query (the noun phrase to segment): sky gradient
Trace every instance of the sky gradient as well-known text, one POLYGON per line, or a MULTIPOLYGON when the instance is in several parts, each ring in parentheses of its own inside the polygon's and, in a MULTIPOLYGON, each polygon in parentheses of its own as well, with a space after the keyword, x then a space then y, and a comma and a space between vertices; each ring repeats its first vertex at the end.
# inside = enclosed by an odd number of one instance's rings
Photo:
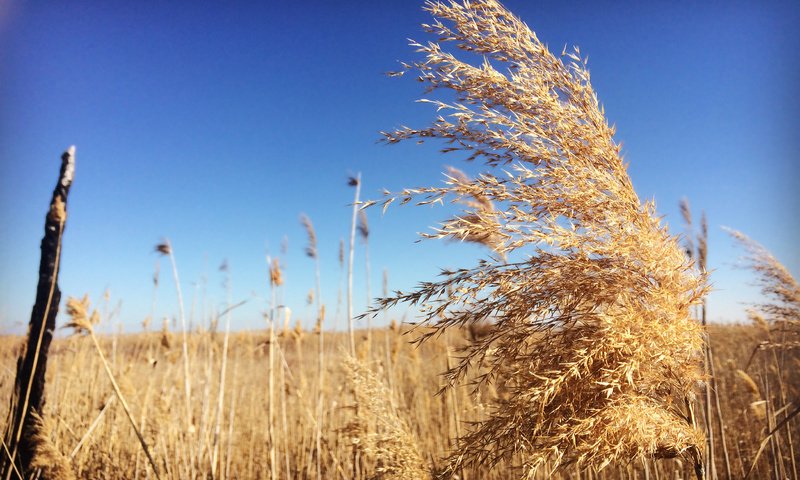
MULTIPOLYGON (((336 319, 337 292, 343 283, 337 257, 340 239, 348 237, 353 189, 347 185, 348 174, 363 173, 363 198, 379 198, 382 190, 439 183, 446 164, 477 174, 481 165, 465 165, 456 154, 442 156, 434 145, 382 145, 379 132, 403 125, 425 127, 435 116, 430 106, 414 102, 423 95, 413 76, 390 78, 383 74, 417 58, 407 39, 428 40, 419 25, 431 19, 416 2, 255 2, 238 4, 171 2, 0 2, 0 220, 0 333, 23 332, 34 300, 43 220, 63 149, 77 145, 76 177, 70 197, 60 285, 65 297, 89 294, 97 302, 108 288, 111 309, 121 301, 120 314, 110 328, 137 329, 152 307, 154 265, 161 261, 161 283, 156 295, 155 323, 178 312, 167 263, 152 250, 163 237, 173 243, 188 312, 194 297, 197 314, 223 308, 227 296, 219 266, 227 259, 233 301, 249 299, 234 315, 234 329, 262 328, 268 293, 265 255, 281 256, 287 282, 282 299, 308 327, 313 323, 304 297, 314 284, 313 261, 303 255, 307 237, 298 219, 303 212, 314 222, 319 242, 323 299, 329 311, 328 326, 345 327, 341 315, 336 319), (205 277, 206 305, 199 305, 205 277)), ((708 301, 711 321, 743 321, 743 302, 759 301, 750 273, 734 267, 742 253, 719 227, 725 225, 742 231, 768 248, 798 277, 800 146, 800 67, 797 2, 742 3, 621 3, 531 2, 516 0, 505 3, 555 51, 576 43, 588 57, 593 86, 617 130, 635 187, 641 199, 653 199, 675 234, 683 231, 677 203, 686 196, 697 214, 704 208, 710 224, 709 264, 715 289, 708 301)), ((474 245, 416 240, 419 233, 447 217, 440 208, 391 208, 385 216, 369 210, 372 293, 380 293, 382 272, 388 270, 390 289, 408 289, 435 276, 439 268, 471 265, 483 251, 474 245)), ((356 312, 366 305, 363 243, 357 245, 355 274, 356 312)))

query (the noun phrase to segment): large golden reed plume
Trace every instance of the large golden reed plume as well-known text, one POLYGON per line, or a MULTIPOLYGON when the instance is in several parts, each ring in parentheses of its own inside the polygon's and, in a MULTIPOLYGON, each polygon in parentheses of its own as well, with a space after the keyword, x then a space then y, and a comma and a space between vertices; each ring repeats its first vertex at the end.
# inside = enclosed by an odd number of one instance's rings
POLYGON ((426 237, 458 239, 486 244, 491 253, 471 267, 444 271, 441 279, 381 301, 374 312, 401 302, 419 305, 427 330, 420 334, 420 342, 449 328, 488 322, 495 324, 490 333, 468 343, 459 363, 445 374, 451 386, 461 384, 470 372, 478 374, 477 390, 493 384, 499 393, 491 402, 489 415, 461 437, 450 458, 451 467, 512 461, 529 477, 545 462, 551 467, 571 463, 600 468, 612 462, 628 462, 638 458, 687 457, 702 477, 703 432, 696 426, 692 407, 696 390, 702 381, 702 328, 690 317, 690 308, 704 296, 707 284, 658 217, 652 202, 642 203, 634 190, 617 142, 591 85, 586 63, 577 48, 555 57, 524 23, 494 0, 425 4, 436 20, 423 28, 439 40, 412 44, 425 58, 394 75, 415 71, 429 93, 442 99, 426 98, 441 113, 429 128, 403 128, 384 134, 387 142, 442 140, 445 152, 462 152, 492 168, 473 179, 453 169, 442 186, 405 189, 375 203, 456 204, 462 209, 426 237))

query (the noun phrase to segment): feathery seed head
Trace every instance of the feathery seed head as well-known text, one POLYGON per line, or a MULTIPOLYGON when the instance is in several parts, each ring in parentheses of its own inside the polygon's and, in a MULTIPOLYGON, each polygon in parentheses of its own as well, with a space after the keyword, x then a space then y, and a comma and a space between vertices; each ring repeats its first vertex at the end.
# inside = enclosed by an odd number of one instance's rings
POLYGON ((282 271, 280 267, 280 263, 278 258, 274 258, 270 265, 270 284, 274 287, 283 285, 284 282, 282 274, 282 271))
POLYGON ((308 244, 305 250, 307 256, 316 260, 317 256, 317 239, 315 231, 312 223, 309 217, 304 214, 301 214, 300 220, 307 233, 308 239, 308 244))
POLYGON ((368 239, 370 232, 367 218, 366 211, 362 209, 363 210, 359 210, 357 229, 361 238, 366 242, 368 239))
POLYGON ((504 395, 489 407, 488 417, 463 436, 450 459, 452 470, 463 464, 491 464, 517 456, 528 474, 541 465, 577 461, 601 467, 611 461, 627 462, 642 456, 660 457, 682 455, 696 459, 705 441, 679 408, 692 400, 702 378, 702 331, 689 313, 707 291, 705 272, 696 272, 675 239, 660 222, 652 202, 641 203, 633 188, 611 126, 606 121, 579 49, 555 57, 527 26, 495 0, 478 0, 464 3, 427 2, 425 7, 436 19, 424 29, 439 41, 411 44, 425 57, 414 64, 428 92, 447 91, 455 94, 452 102, 426 98, 440 113, 430 126, 418 129, 406 127, 384 134, 386 143, 434 138, 445 141, 444 153, 459 152, 494 169, 472 178, 452 167, 444 186, 411 188, 389 195, 381 204, 460 204, 465 209, 424 238, 453 238, 486 244, 496 253, 468 268, 444 272, 440 281, 423 283, 418 290, 381 300, 374 312, 400 301, 423 305, 423 323, 433 328, 420 336, 422 341, 449 328, 487 322, 496 324, 490 336, 470 342, 462 359, 445 374, 449 385, 459 384, 469 371, 480 367, 481 385, 504 385, 504 395), (640 411, 650 412, 635 424, 624 428, 627 418, 640 411), (460 58, 472 54, 481 56, 481 65, 460 58))
POLYGON ((67 313, 70 318, 64 328, 73 328, 76 333, 87 333, 93 331, 93 326, 100 322, 100 318, 99 313, 95 310, 90 313, 90 301, 87 293, 81 300, 70 296, 67 301, 67 313))

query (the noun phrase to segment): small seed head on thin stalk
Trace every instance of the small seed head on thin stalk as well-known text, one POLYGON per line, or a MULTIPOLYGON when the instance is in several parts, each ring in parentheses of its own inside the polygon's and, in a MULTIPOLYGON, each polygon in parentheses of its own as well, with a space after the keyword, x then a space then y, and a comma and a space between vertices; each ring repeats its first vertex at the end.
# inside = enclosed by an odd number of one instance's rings
POLYGON ((172 251, 171 245, 168 241, 164 241, 156 245, 155 250, 157 252, 161 254, 162 255, 170 255, 172 251))
POLYGON ((357 231, 358 229, 359 234, 363 241, 367 242, 370 234, 370 231, 367 216, 365 210, 360 210, 358 216, 357 231))
POLYGON ((300 218, 301 223, 305 229, 307 233, 308 239, 308 244, 305 250, 307 256, 313 259, 317 259, 317 237, 312 223, 309 217, 304 214, 302 214, 300 218))
POLYGON ((281 269, 279 259, 274 257, 270 265, 270 284, 274 287, 283 285, 284 282, 281 269))
POLYGON ((81 300, 70 296, 67 301, 67 313, 70 319, 64 328, 73 328, 75 333, 88 333, 93 330, 93 326, 99 323, 100 319, 99 313, 95 309, 89 314, 91 304, 87 293, 81 300))

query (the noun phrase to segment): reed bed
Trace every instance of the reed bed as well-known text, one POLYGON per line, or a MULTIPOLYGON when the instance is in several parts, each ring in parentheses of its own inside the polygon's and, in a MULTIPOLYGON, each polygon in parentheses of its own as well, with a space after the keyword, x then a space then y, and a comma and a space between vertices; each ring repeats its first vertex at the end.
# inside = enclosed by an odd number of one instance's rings
MULTIPOLYGON (((191 413, 197 428, 194 440, 185 432, 182 344, 173 342, 166 347, 162 331, 119 336, 116 359, 110 366, 160 471, 161 478, 270 478, 274 467, 276 478, 316 479, 314 454, 317 392, 317 340, 313 333, 293 331, 278 337, 273 347, 276 354, 274 437, 270 440, 269 394, 269 331, 230 333, 225 402, 218 415, 216 408, 224 338, 221 334, 193 332, 187 338, 194 395, 191 413), (221 423, 216 473, 212 476, 213 437, 217 414, 221 423)), ((323 478, 417 478, 389 476, 392 458, 381 454, 381 438, 402 443, 399 452, 419 452, 427 473, 443 472, 456 437, 472 422, 486 420, 489 405, 505 393, 491 388, 476 393, 460 387, 444 395, 435 395, 446 383, 440 372, 446 370, 455 349, 469 342, 470 331, 454 331, 415 348, 399 328, 373 329, 370 357, 354 360, 350 357, 348 333, 329 333, 326 339, 322 445, 319 462, 323 478), (352 369, 383 396, 372 396, 382 412, 358 403, 365 396, 356 392, 352 369), (358 420, 366 430, 353 429, 358 420)), ((135 434, 88 336, 55 339, 48 376, 48 401, 41 416, 49 420, 49 439, 55 450, 68 458, 76 478, 155 478, 135 434)), ((750 362, 753 349, 768 339, 768 332, 753 325, 711 326, 721 410, 731 452, 733 478, 742 478, 748 472, 770 423, 787 412, 779 412, 780 384, 786 398, 799 398, 800 386, 798 375, 786 373, 800 369, 798 350, 785 351, 782 378, 769 356, 750 362), (743 371, 753 382, 743 380, 743 371)), ((673 459, 610 465, 600 471, 574 468, 554 473, 544 465, 533 478, 579 479, 689 478, 695 475, 687 461, 673 459)), ((782 432, 781 450, 763 452, 751 478, 771 478, 774 464, 780 463, 790 479, 792 461, 786 437, 800 438, 800 422, 793 421, 782 432)), ((496 480, 519 477, 518 460, 511 456, 495 467, 470 466, 458 472, 460 478, 496 480)), ((0 338, 0 360, 7 367, 13 364, 19 337, 0 338)), ((9 395, 14 376, 6 367, 0 372, 0 395, 9 395)), ((99 346, 106 352, 112 349, 113 337, 98 337, 99 346)), ((718 472, 725 472, 721 456, 716 459, 718 472)), ((365 343, 366 331, 358 331, 357 339, 365 343)))
MULTIPOLYGON (((703 215, 696 250, 690 233, 686 250, 661 222, 652 203, 639 200, 578 48, 554 56, 529 28, 495 0, 425 5, 436 20, 423 28, 439 40, 412 44, 423 57, 395 75, 415 70, 429 93, 445 93, 443 99, 425 98, 443 113, 429 126, 384 133, 386 142, 439 140, 445 153, 461 152, 489 169, 474 178, 450 166, 443 185, 405 189, 378 201, 361 201, 361 174, 348 181, 355 188, 347 256, 346 333, 326 328, 317 237, 310 217, 301 216, 316 282, 308 297, 314 316, 290 329, 291 311, 283 302, 282 258, 267 258, 269 296, 263 331, 232 332, 234 305, 229 290, 226 310, 188 325, 173 246, 166 240, 155 249, 169 259, 179 304, 180 330, 146 331, 134 334, 96 335, 95 326, 112 318, 92 309, 89 297, 65 302, 72 335, 54 340, 49 351, 46 402, 27 427, 36 453, 24 478, 226 479, 549 479, 798 478, 796 443, 800 434, 800 349, 798 345, 798 283, 764 248, 737 232, 731 233, 750 253, 748 266, 758 275, 767 301, 751 311, 752 325, 706 325, 707 223, 703 215), (487 248, 475 265, 452 270, 410 292, 388 293, 388 272, 384 272, 383 296, 361 318, 384 317, 398 302, 419 305, 420 322, 412 327, 393 320, 386 329, 358 328, 352 304, 356 231, 363 242, 369 278, 367 206, 397 204, 452 204, 459 211, 426 238, 474 242, 487 248)), ((11 397, 19 338, 0 337, 0 396, 11 397)), ((340 242, 340 285, 345 265, 344 241, 340 242)), ((689 228, 692 222, 687 201, 682 208, 689 228)), ((151 311, 155 309, 158 275, 156 271, 151 311)))

